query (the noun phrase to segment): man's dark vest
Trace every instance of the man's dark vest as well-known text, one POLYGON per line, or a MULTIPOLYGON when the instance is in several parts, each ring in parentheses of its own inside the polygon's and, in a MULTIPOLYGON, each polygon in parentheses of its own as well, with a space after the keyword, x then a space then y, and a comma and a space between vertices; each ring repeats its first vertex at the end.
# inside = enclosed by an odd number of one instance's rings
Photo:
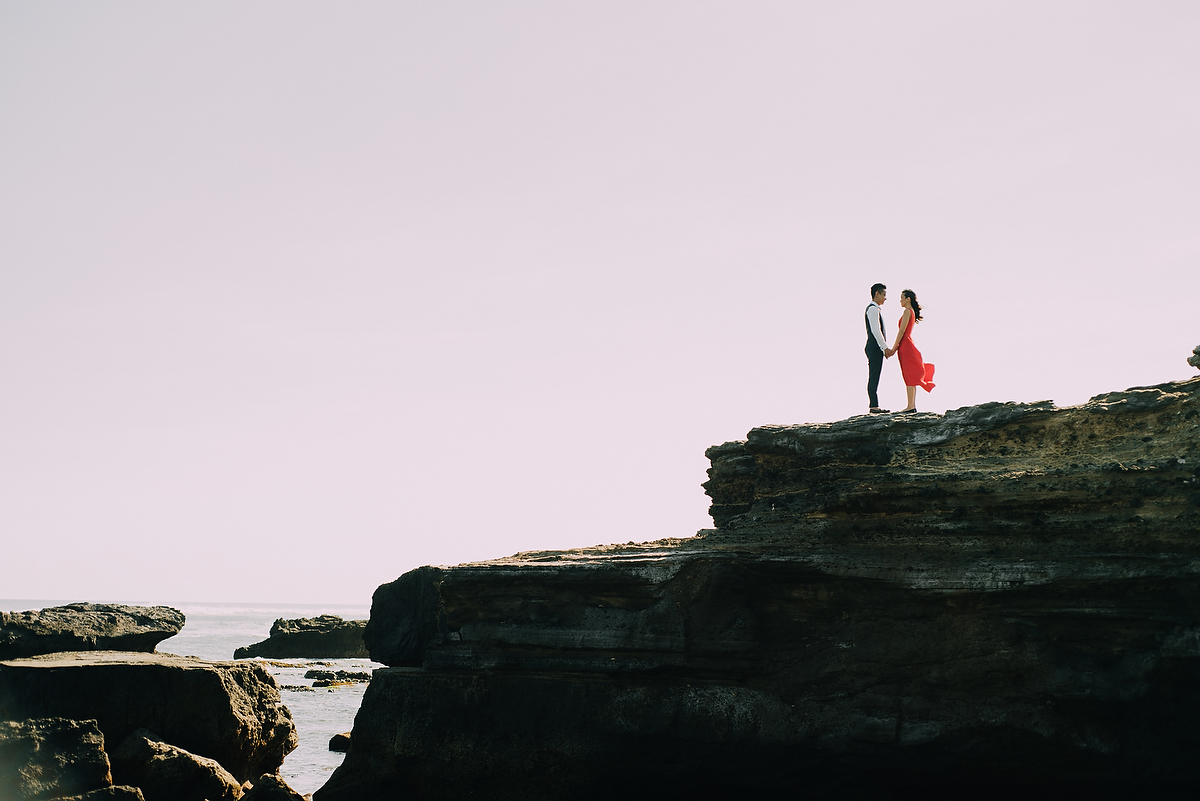
MULTIPOLYGON (((866 325, 867 337, 867 347, 875 349, 882 353, 874 336, 870 326, 870 322, 868 314, 869 310, 873 304, 869 304, 864 311, 864 317, 866 325)), ((886 340, 886 333, 884 329, 882 317, 880 313, 880 329, 886 340)))

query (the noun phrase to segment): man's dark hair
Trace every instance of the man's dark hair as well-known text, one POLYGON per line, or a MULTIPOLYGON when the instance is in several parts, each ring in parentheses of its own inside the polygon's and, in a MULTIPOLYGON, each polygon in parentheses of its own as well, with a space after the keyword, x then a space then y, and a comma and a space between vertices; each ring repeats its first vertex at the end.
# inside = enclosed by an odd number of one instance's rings
POLYGON ((885 291, 887 286, 881 283, 875 283, 871 288, 871 297, 874 298, 874 295, 881 291, 885 291))

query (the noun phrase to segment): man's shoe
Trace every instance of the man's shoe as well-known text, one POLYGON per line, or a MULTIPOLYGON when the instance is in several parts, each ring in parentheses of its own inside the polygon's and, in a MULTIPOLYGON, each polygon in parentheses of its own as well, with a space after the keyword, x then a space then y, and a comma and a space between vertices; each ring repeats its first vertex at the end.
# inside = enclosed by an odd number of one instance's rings
POLYGON ((869 413, 872 414, 889 413, 889 410, 876 407, 872 407, 874 408, 870 408, 869 413))

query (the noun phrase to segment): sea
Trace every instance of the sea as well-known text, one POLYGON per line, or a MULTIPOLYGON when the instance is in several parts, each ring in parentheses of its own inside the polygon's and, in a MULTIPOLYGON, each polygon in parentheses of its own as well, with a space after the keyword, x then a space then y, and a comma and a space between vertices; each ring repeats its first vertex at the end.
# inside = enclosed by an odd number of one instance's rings
MULTIPOLYGON (((301 794, 312 793, 325 783, 345 755, 327 750, 329 741, 334 734, 350 731, 367 685, 358 683, 331 688, 312 688, 313 680, 303 678, 309 669, 355 672, 367 672, 384 666, 366 659, 314 659, 260 660, 281 687, 298 688, 281 690, 282 700, 292 714, 299 737, 298 747, 284 760, 280 773, 290 786, 301 794)), ((180 633, 159 643, 157 651, 218 661, 232 660, 235 649, 266 639, 274 621, 279 618, 295 619, 330 614, 349 620, 369 618, 369 606, 251 604, 194 602, 165 604, 184 612, 187 621, 180 633)), ((0 611, 24 611, 62 605, 73 601, 56 600, 0 599, 0 611)))

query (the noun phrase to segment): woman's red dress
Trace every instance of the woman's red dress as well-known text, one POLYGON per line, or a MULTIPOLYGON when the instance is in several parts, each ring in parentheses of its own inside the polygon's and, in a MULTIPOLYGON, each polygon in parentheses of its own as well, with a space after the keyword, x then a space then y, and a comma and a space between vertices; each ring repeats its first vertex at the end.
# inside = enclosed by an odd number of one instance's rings
POLYGON ((910 316, 909 323, 905 329, 897 350, 903 377, 906 386, 920 386, 928 392, 933 389, 935 385, 932 381, 935 368, 933 364, 923 362, 921 354, 912 341, 911 334, 917 321, 914 316, 910 316))

